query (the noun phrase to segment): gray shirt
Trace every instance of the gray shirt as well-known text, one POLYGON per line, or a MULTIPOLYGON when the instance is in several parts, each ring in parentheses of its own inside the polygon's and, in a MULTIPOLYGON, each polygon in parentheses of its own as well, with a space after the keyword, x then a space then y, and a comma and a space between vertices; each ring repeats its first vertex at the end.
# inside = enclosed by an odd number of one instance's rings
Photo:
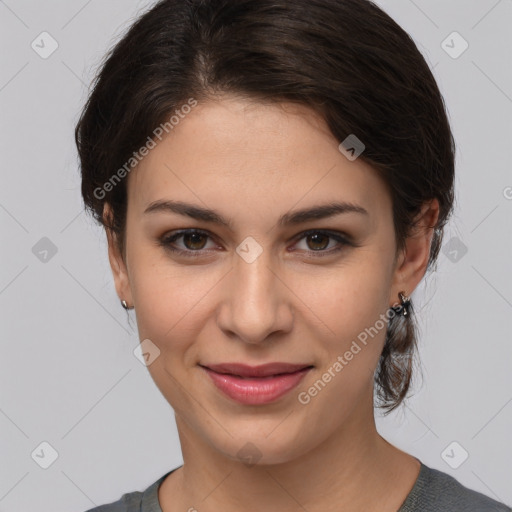
MULTIPOLYGON (((490 498, 485 495, 465 487, 457 481, 454 477, 425 465, 420 460, 421 466, 417 480, 407 497, 397 512, 512 512, 512 508, 490 498)), ((124 494, 118 501, 91 509, 85 512, 162 512, 158 499, 158 487, 173 470, 171 470, 149 486, 146 490, 133 492, 124 494)))

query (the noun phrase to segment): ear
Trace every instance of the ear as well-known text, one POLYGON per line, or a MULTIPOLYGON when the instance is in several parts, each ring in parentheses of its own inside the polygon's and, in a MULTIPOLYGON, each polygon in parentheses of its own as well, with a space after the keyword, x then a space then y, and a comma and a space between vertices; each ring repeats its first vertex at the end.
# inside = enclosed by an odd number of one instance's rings
POLYGON ((406 296, 410 296, 426 272, 434 230, 439 214, 439 203, 437 199, 433 199, 425 203, 416 218, 417 223, 410 234, 405 243, 405 247, 397 259, 391 288, 390 305, 395 305, 399 302, 398 293, 403 290, 406 296))
MULTIPOLYGON (((108 247, 108 255, 117 294, 120 300, 125 300, 129 306, 133 305, 132 297, 128 273, 126 264, 120 252, 115 234, 112 230, 106 228, 106 232, 108 247)), ((103 217, 107 224, 110 225, 110 219, 112 219, 112 211, 109 204, 105 202, 103 212, 103 217)))

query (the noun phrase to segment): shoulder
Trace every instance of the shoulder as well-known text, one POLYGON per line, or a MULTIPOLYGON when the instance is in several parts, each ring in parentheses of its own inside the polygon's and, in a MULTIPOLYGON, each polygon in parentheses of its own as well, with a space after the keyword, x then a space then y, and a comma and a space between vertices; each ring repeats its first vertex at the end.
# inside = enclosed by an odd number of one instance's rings
POLYGON ((139 512, 141 509, 142 497, 144 493, 139 491, 132 492, 123 494, 121 498, 117 501, 106 504, 87 510, 86 512, 139 512))
POLYGON ((466 487, 449 474, 429 467, 421 463, 420 473, 416 482, 399 512, 512 512, 512 508, 481 493, 466 487))
POLYGON ((145 509, 141 508, 142 504, 142 500, 145 492, 136 491, 123 494, 121 498, 117 501, 106 504, 87 510, 86 512, 138 512, 145 509))
POLYGON ((158 499, 158 488, 163 481, 173 470, 168 472, 159 478, 143 491, 134 491, 123 494, 119 500, 90 509, 84 512, 162 512, 158 499))

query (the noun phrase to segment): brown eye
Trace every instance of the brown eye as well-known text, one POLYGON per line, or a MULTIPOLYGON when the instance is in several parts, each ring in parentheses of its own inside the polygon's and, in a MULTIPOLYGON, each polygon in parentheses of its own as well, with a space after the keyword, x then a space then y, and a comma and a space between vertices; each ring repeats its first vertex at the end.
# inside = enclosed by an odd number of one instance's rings
POLYGON ((187 256, 202 256, 208 248, 205 249, 207 242, 211 237, 208 233, 198 230, 188 229, 165 235, 159 240, 159 244, 167 250, 179 254, 187 256), (176 242, 182 238, 181 247, 176 242))
MULTIPOLYGON (((212 247, 207 247, 208 239, 212 239, 211 235, 207 232, 195 229, 189 229, 167 234, 160 238, 158 243, 166 250, 184 256, 197 257, 204 256, 212 247), (182 238, 181 245, 176 242, 182 238)), ((304 242, 305 247, 299 247, 299 251, 314 257, 329 256, 341 250, 347 246, 357 246, 340 233, 318 230, 312 230, 302 233, 299 237, 299 242, 294 246, 296 247, 304 242)))
POLYGON ((295 245, 300 250, 314 257, 328 256, 345 248, 346 246, 355 245, 339 233, 320 230, 310 230, 299 235, 299 243, 295 245), (305 247, 299 247, 303 239, 305 247))
POLYGON ((306 237, 310 242, 309 247, 313 250, 323 250, 329 245, 329 241, 330 237, 323 233, 315 233, 306 237))
POLYGON ((192 250, 199 250, 203 249, 206 243, 207 236, 202 233, 194 232, 192 233, 187 233, 183 234, 183 242, 186 248, 192 250))

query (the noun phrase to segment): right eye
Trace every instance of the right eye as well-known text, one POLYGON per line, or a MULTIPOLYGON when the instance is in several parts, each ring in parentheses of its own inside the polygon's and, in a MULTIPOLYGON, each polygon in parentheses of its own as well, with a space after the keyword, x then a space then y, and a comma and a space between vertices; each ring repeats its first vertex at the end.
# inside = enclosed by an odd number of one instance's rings
POLYGON ((181 255, 195 257, 203 254, 205 243, 205 239, 211 238, 207 232, 195 229, 185 229, 187 230, 182 230, 165 235, 159 239, 159 245, 170 251, 181 255), (181 238, 183 239, 184 248, 176 248, 175 241, 181 238))

